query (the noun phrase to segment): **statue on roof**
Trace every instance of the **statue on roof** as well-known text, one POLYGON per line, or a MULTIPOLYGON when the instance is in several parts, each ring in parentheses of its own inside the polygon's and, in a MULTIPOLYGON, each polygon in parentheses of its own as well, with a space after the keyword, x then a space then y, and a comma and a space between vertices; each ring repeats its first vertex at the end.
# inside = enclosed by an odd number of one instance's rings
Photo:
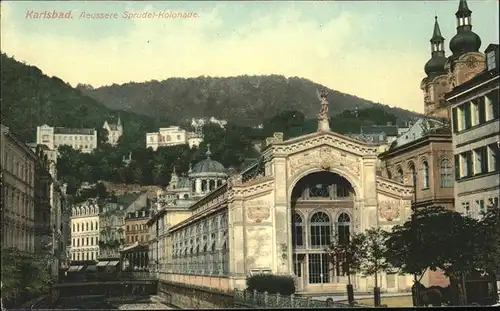
POLYGON ((318 124, 318 131, 321 132, 328 132, 330 131, 328 114, 328 104, 327 97, 329 93, 329 91, 325 89, 321 90, 323 91, 316 90, 317 96, 321 103, 320 110, 320 111, 317 116, 318 124))
POLYGON ((326 89, 324 89, 320 92, 321 91, 316 90, 319 101, 320 99, 321 105, 320 111, 318 115, 318 119, 327 119, 328 117, 328 106, 329 104, 327 100, 327 97, 329 93, 326 89))

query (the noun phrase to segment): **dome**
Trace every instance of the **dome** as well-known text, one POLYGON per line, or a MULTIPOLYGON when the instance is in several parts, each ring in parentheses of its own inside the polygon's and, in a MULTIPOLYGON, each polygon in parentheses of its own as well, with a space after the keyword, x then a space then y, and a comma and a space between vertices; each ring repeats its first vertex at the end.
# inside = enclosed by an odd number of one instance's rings
POLYGON ((210 145, 207 145, 206 159, 199 162, 189 171, 189 177, 200 175, 222 175, 227 176, 227 171, 225 167, 219 162, 211 159, 210 145))
POLYGON ((447 72, 445 71, 446 57, 443 55, 435 55, 425 64, 424 68, 425 72, 429 77, 434 76, 437 74, 444 74, 447 72))
POLYGON ((481 39, 477 34, 470 30, 465 30, 457 33, 451 40, 449 45, 450 49, 454 55, 458 55, 469 52, 478 52, 481 46, 481 39))
POLYGON ((217 161, 208 158, 201 161, 196 164, 195 165, 190 173, 191 175, 193 174, 208 173, 226 173, 226 169, 225 168, 222 164, 217 161))

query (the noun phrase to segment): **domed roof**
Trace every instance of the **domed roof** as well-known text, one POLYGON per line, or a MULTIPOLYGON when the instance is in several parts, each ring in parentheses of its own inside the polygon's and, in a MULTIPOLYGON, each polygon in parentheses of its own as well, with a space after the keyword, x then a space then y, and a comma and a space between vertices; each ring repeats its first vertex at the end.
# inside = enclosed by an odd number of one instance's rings
POLYGON ((424 69, 428 77, 430 77, 446 73, 445 68, 446 60, 447 60, 445 56, 443 55, 435 55, 425 64, 424 69))
POLYGON ((471 30, 465 30, 457 33, 451 40, 449 45, 450 49, 454 55, 459 55, 465 53, 472 52, 476 52, 480 50, 481 44, 481 40, 479 36, 471 30))
POLYGON ((194 165, 194 167, 190 170, 189 175, 190 176, 198 174, 207 174, 207 175, 212 173, 215 174, 226 174, 226 169, 220 162, 213 160, 210 158, 211 154, 208 144, 207 149, 207 153, 206 151, 207 158, 201 161, 194 165))

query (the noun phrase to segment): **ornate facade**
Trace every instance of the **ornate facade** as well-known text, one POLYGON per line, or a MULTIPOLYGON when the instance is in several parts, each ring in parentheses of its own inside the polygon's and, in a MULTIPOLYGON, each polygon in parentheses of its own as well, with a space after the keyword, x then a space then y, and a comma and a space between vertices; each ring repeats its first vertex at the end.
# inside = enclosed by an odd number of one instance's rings
POLYGON ((100 227, 99 222, 99 206, 96 199, 89 199, 86 201, 77 205, 72 208, 71 223, 71 240, 72 240, 70 252, 72 261, 96 260, 99 255, 99 232, 100 227))
MULTIPOLYGON (((333 267, 326 258, 325 248, 333 236, 338 235, 344 237, 373 227, 390 228, 407 220, 411 212, 412 187, 376 175, 377 146, 334 133, 329 130, 328 120, 320 119, 319 132, 284 141, 281 132, 267 139, 267 144, 260 159, 240 174, 233 176, 186 208, 166 208, 151 219, 149 223, 151 229, 150 258, 151 268, 159 270, 161 279, 190 284, 202 285, 221 289, 246 288, 246 276, 255 273, 264 272, 295 275, 299 292, 321 292, 344 291, 347 277, 340 267, 333 267)), ((382 288, 388 291, 405 290, 412 285, 411 277, 383 273, 379 276, 382 288)), ((374 281, 373 276, 357 275, 355 279, 356 290, 369 291, 374 281)))
POLYGON ((54 150, 63 145, 71 146, 74 150, 79 150, 86 153, 90 153, 97 148, 97 131, 94 129, 72 128, 56 127, 52 127, 45 124, 37 127, 37 139, 36 143, 47 146, 50 150, 54 150))

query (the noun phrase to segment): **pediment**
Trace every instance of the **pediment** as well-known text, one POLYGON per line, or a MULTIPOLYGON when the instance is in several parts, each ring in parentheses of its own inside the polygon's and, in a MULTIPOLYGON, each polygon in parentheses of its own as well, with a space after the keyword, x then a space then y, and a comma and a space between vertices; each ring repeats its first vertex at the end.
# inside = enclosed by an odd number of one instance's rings
POLYGON ((376 156, 377 152, 377 144, 371 144, 346 136, 332 132, 319 132, 306 135, 280 142, 275 142, 267 148, 267 150, 263 153, 269 153, 290 156, 300 153, 309 151, 310 150, 327 146, 342 152, 361 157, 364 156, 376 156))

